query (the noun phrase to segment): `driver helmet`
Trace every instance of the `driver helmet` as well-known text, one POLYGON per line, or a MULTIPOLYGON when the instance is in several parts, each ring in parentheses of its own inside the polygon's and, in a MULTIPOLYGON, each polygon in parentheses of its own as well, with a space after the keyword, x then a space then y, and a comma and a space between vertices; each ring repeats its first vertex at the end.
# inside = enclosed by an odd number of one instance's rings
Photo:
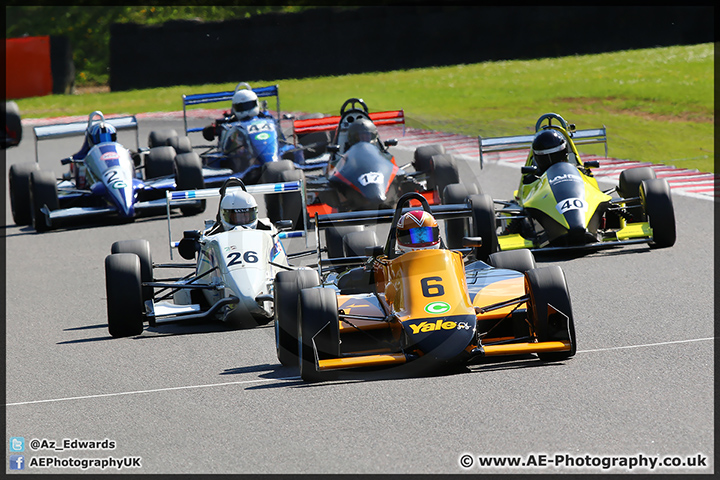
POLYGON ((532 144, 532 148, 533 156, 540 170, 544 171, 552 165, 556 163, 568 161, 568 145, 564 135, 555 129, 546 129, 536 134, 532 144))
POLYGON ((252 195, 244 191, 239 191, 226 194, 223 198, 220 205, 220 219, 226 232, 240 226, 253 229, 256 228, 258 221, 258 209, 256 200, 252 195))
POLYGON ((358 118, 348 127, 348 141, 350 146, 351 146, 359 142, 372 142, 376 140, 378 136, 377 127, 370 120, 363 118, 358 118))
POLYGON ((236 117, 240 120, 257 116, 260 112, 257 94, 251 90, 247 89, 243 89, 235 92, 232 98, 232 110, 236 117))
POLYGON ((438 223, 431 214, 423 210, 413 210, 402 215, 397 225, 397 244, 400 252, 405 253, 412 251, 430 249, 438 249, 440 245, 440 239, 438 223))
POLYGON ((115 142, 117 139, 117 131, 113 126, 104 122, 99 122, 91 125, 88 129, 88 142, 90 147, 101 143, 110 142, 115 142))

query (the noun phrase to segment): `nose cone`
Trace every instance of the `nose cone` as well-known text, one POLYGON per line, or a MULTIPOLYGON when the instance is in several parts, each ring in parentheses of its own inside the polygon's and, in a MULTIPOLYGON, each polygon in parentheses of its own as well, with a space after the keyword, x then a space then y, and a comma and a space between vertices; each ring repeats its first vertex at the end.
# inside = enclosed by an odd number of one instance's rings
POLYGON ((476 328, 476 315, 455 315, 442 318, 435 318, 411 320, 403 323, 404 330, 409 344, 414 346, 424 354, 423 358, 427 357, 426 360, 432 360, 438 363, 449 363, 461 359, 465 353, 467 347, 474 341, 476 328))

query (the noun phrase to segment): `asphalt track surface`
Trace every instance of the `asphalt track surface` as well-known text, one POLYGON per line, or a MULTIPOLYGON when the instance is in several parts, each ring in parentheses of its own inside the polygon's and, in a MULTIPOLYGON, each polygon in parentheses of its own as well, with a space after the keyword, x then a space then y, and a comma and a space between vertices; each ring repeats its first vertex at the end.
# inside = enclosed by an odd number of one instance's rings
MULTIPOLYGON (((6 210, 6 439, 24 437, 25 473, 113 473, 118 469, 29 468, 44 459, 140 458, 140 467, 120 470, 124 473, 250 474, 281 473, 714 473, 714 422, 713 201, 676 194, 673 199, 679 239, 673 248, 653 250, 641 244, 575 257, 558 255, 537 257, 539 265, 558 264, 565 270, 572 300, 578 343, 578 355, 562 363, 543 363, 531 355, 431 377, 407 377, 401 369, 347 373, 332 382, 303 384, 296 369, 282 367, 276 359, 272 326, 233 332, 218 324, 196 323, 148 328, 140 336, 114 340, 107 332, 103 261, 115 240, 142 238, 150 240, 154 262, 169 262, 167 223, 163 216, 142 218, 126 225, 105 221, 87 225, 75 225, 42 234, 13 225, 8 199, 6 210), (520 459, 526 466, 480 467, 480 462, 490 457, 520 459), (114 441, 115 449, 71 448, 79 441, 114 441), (680 462, 685 466, 649 468, 652 459, 680 462)), ((489 161, 481 173, 476 162, 460 162, 463 181, 479 181, 485 193, 506 200, 518 184, 519 168, 489 161)), ((40 142, 40 165, 60 175, 65 169, 58 160, 78 150, 81 138, 40 142)), ((26 128, 22 145, 7 151, 7 164, 35 161, 31 129, 26 128)), ((202 219, 214 217, 218 202, 210 201, 205 214, 191 218, 173 214, 173 232, 201 228, 202 219)), ((181 120, 140 119, 140 140, 144 143, 150 130, 170 126, 182 130, 181 120)), ((403 164, 412 152, 401 140, 396 155, 403 164)), ((289 252, 306 249, 303 238, 285 243, 289 252)), ((122 132, 119 140, 131 147, 134 142, 122 132)))

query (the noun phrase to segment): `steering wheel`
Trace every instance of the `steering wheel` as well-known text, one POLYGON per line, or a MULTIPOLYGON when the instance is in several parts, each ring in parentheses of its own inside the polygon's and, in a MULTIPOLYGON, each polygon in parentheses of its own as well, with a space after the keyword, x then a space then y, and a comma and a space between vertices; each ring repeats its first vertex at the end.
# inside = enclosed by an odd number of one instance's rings
POLYGON ((416 200, 420 202, 423 210, 431 214, 432 214, 428 201, 424 196, 417 192, 409 192, 400 197, 395 211, 385 247, 384 255, 391 259, 397 256, 395 252, 397 237, 397 232, 396 227, 403 212, 405 205, 410 203, 410 200, 416 200))
POLYGON ((552 120, 554 119, 558 121, 563 129, 567 131, 568 130, 568 126, 566 122, 563 117, 558 114, 554 113, 546 113, 541 116, 536 123, 535 130, 537 132, 542 128, 546 128, 552 126, 552 120), (540 127, 545 119, 548 119, 548 124, 544 127, 540 127))
POLYGON ((346 100, 341 107, 340 116, 343 116, 346 112, 353 111, 359 111, 365 113, 366 115, 369 114, 369 110, 367 106, 363 100, 358 98, 351 98, 346 100), (358 103, 362 108, 357 108, 358 103), (350 108, 346 110, 346 108, 350 104, 350 108))

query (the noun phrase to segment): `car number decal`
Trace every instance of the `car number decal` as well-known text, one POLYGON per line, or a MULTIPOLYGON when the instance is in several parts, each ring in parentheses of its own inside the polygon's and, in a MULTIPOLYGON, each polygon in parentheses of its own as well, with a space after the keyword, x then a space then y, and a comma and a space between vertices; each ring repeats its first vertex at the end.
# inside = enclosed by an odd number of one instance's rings
POLYGON ((258 259, 257 252, 253 251, 247 251, 245 252, 232 252, 227 255, 228 262, 227 265, 228 267, 233 266, 237 264, 248 263, 257 263, 258 259))
POLYGON ((358 177, 358 181, 362 186, 366 186, 369 184, 378 184, 382 185, 384 182, 384 175, 380 172, 368 172, 358 177))
POLYGON ((119 174, 117 170, 108 170, 103 174, 105 178, 106 183, 110 188, 117 189, 121 189, 126 188, 126 184, 121 178, 116 178, 119 174))
POLYGON ((587 211, 588 208, 586 203, 583 199, 579 198, 567 198, 557 204, 556 208, 560 214, 564 214, 571 210, 576 210, 587 211))
POLYGON ((429 283, 432 282, 441 282, 443 278, 439 277, 426 277, 421 280, 421 285, 423 296, 428 297, 433 297, 440 296, 444 295, 444 287, 439 283, 429 283))

